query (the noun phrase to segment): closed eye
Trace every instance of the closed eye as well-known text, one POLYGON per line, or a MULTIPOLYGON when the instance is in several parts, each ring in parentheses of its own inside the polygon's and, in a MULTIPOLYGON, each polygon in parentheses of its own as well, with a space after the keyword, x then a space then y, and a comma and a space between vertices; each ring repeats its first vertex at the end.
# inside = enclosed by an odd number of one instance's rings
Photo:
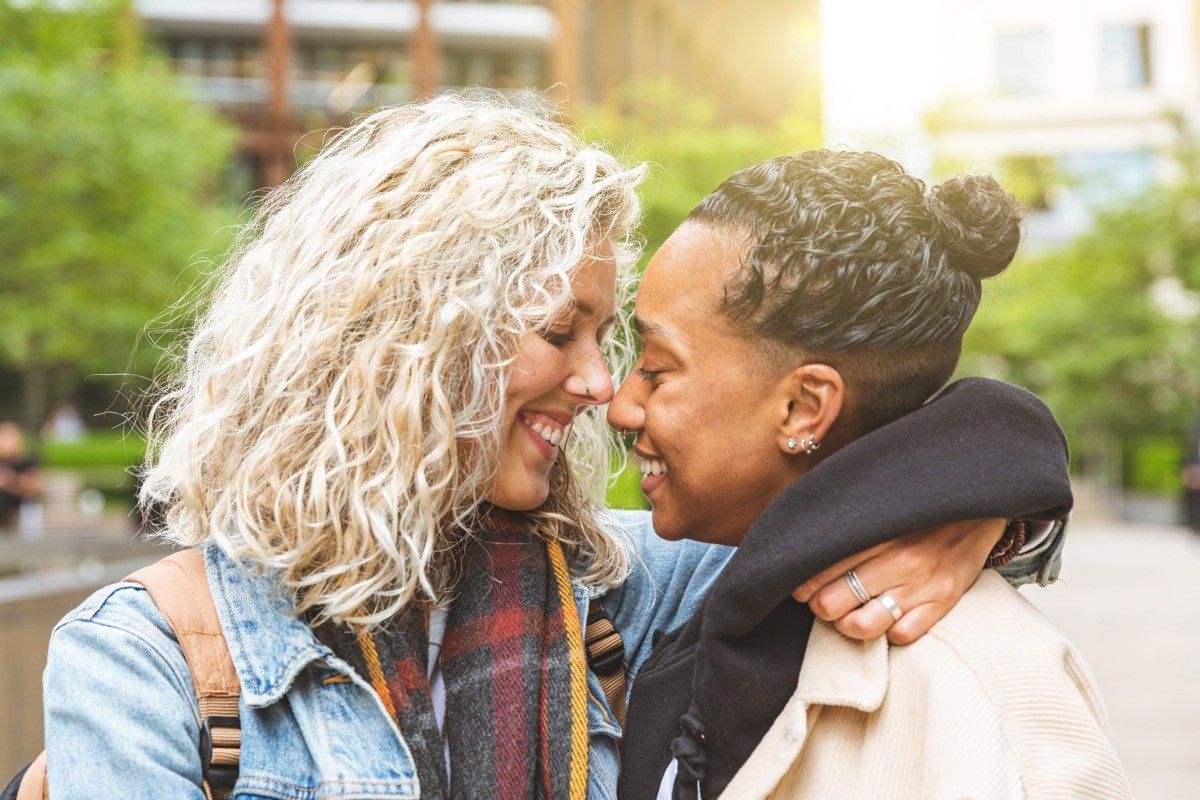
POLYGON ((543 330, 539 332, 543 339, 553 346, 561 348, 575 340, 571 330, 563 331, 543 330))
POLYGON ((660 373, 659 371, 651 371, 639 366, 635 368, 634 372, 641 378, 650 383, 655 383, 660 373))

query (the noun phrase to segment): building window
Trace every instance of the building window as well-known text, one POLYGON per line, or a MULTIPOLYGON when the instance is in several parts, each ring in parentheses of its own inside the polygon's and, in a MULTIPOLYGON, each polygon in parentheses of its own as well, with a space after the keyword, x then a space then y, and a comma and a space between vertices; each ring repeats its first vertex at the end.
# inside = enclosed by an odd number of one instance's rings
POLYGON ((1101 87, 1107 90, 1122 90, 1148 87, 1152 79, 1150 45, 1150 27, 1146 25, 1115 25, 1105 27, 1102 32, 1100 61, 1101 87))
POLYGON ((1064 181, 1069 184, 1073 192, 1091 206, 1098 208, 1137 196, 1151 189, 1157 181, 1156 159, 1153 152, 1145 150, 1064 154, 1059 162, 1064 181))
POLYGON ((1002 31, 997 38, 997 88, 1002 95, 1025 95, 1042 93, 1046 87, 1046 60, 1047 38, 1045 31, 1040 30, 1002 31))

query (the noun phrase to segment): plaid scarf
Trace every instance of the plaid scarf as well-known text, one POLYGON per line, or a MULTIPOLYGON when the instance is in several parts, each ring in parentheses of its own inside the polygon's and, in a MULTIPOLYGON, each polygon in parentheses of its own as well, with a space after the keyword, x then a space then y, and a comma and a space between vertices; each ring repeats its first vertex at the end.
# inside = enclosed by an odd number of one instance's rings
POLYGON ((558 541, 547 543, 526 531, 503 525, 484 539, 467 542, 456 595, 450 607, 439 660, 446 687, 445 739, 436 724, 428 675, 428 612, 409 610, 373 633, 345 631, 321 636, 334 651, 369 680, 403 734, 415 761, 422 799, 435 800, 583 800, 586 794, 588 755, 586 663, 581 627, 564 554, 558 541), (443 753, 448 745, 450 767, 447 771, 443 753))

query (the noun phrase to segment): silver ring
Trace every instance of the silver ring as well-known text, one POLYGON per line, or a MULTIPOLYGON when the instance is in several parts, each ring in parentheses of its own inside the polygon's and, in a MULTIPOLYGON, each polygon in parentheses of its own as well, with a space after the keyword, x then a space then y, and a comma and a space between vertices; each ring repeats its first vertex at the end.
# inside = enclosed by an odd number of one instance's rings
POLYGON ((883 593, 875 598, 891 615, 895 621, 899 621, 903 613, 900 607, 896 602, 889 594, 883 593))
POLYGON ((845 574, 845 579, 851 591, 860 602, 860 604, 864 604, 868 602, 872 599, 854 569, 850 569, 845 574))

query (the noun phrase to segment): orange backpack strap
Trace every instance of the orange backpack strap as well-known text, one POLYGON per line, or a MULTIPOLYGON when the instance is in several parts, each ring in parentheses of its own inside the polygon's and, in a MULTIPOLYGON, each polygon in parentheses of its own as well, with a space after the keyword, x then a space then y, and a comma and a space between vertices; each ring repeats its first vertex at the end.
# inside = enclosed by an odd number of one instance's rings
POLYGON ((207 580, 203 555, 199 549, 189 549, 171 555, 132 574, 125 580, 143 585, 175 634, 191 673, 200 714, 200 752, 206 796, 223 796, 232 790, 239 772, 241 733, 239 715, 240 684, 228 648, 207 580))

